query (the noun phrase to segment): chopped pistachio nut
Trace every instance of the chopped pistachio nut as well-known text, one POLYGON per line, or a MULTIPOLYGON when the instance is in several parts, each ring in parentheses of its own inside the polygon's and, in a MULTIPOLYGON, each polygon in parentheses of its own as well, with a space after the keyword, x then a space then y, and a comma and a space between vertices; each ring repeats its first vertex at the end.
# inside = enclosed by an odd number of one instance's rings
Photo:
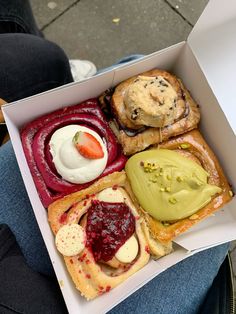
POLYGON ((188 218, 191 220, 195 220, 199 218, 200 217, 196 214, 194 214, 188 218))
POLYGON ((179 182, 182 182, 183 180, 184 179, 180 176, 177 176, 176 180, 179 182))
POLYGON ((170 192, 171 190, 171 188, 170 187, 166 187, 165 190, 166 192, 170 192))
POLYGON ((59 283, 60 287, 64 287, 64 281, 63 280, 59 280, 59 283))
POLYGON ((166 222, 163 222, 164 227, 165 226, 169 226, 170 224, 166 222))
POLYGON ((167 177, 166 175, 167 180, 171 181, 170 180, 172 179, 171 175, 167 174, 167 177))
POLYGON ((172 197, 170 199, 169 197, 169 201, 168 199, 169 203, 174 204, 178 203, 177 202, 176 198, 172 197))
POLYGON ((186 143, 182 143, 184 144, 180 144, 180 148, 182 149, 186 149, 190 147, 190 144, 186 143))
POLYGON ((148 179, 150 180, 149 181, 153 182, 154 183, 158 182, 157 181, 157 178, 153 177, 148 179))
POLYGON ((229 192, 230 197, 233 197, 233 193, 231 189, 229 192))
POLYGON ((161 187, 163 188, 160 188, 160 191, 163 192, 165 191, 165 188, 161 187))
POLYGON ((152 163, 145 161, 143 163, 143 167, 145 172, 152 172, 156 170, 157 168, 158 170, 158 165, 156 163, 152 163))

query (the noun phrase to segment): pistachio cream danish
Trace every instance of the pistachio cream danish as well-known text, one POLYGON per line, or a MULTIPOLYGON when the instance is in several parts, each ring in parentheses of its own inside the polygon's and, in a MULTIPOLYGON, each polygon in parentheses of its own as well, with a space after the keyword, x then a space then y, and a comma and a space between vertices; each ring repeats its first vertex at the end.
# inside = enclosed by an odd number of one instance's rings
POLYGON ((214 154, 204 140, 199 131, 195 130, 174 138, 154 148, 133 155, 127 162, 125 167, 126 173, 132 189, 133 196, 140 205, 142 215, 144 218, 151 236, 162 244, 166 244, 198 222, 211 214, 230 200, 233 194, 218 162, 214 154))

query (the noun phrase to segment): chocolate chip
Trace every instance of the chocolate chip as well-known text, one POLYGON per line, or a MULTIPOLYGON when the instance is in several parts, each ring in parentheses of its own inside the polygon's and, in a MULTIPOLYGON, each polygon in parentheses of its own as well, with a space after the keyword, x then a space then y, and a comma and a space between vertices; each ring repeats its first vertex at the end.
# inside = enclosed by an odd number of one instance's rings
POLYGON ((173 108, 174 107, 170 107, 169 110, 172 110, 173 108))
POLYGON ((134 120, 136 120, 138 116, 138 109, 134 109, 134 110, 131 115, 131 119, 134 120))
POLYGON ((164 87, 168 87, 168 85, 162 80, 161 79, 159 83, 164 87))

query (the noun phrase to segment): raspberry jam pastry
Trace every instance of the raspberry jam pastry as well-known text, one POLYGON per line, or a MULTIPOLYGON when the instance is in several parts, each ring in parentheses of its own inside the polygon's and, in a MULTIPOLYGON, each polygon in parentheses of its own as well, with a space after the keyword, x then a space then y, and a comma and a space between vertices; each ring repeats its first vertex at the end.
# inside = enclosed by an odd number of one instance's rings
POLYGON ((141 219, 135 206, 126 190, 127 179, 124 171, 122 172, 115 172, 98 180, 92 185, 86 189, 76 192, 56 201, 49 206, 48 211, 48 217, 51 228, 55 236, 56 247, 63 256, 68 270, 76 287, 86 299, 92 299, 104 293, 109 291, 121 283, 148 263, 150 256, 150 250, 142 226, 143 219, 141 219))
POLYGON ((96 99, 90 99, 81 104, 63 108, 43 116, 31 122, 24 127, 21 133, 22 144, 29 167, 42 202, 45 207, 57 199, 63 196, 88 187, 96 179, 106 175, 114 171, 118 171, 124 168, 126 160, 116 139, 113 133, 110 129, 98 104, 96 99))
POLYGON ((140 213, 145 220, 150 236, 163 245, 167 245, 177 236, 184 232, 203 219, 209 216, 232 199, 233 193, 221 168, 215 156, 197 129, 180 136, 176 137, 154 148, 136 154, 131 157, 126 164, 125 170, 131 186, 130 194, 140 205, 140 213))
POLYGON ((143 150, 151 145, 163 142, 174 136, 187 132, 197 127, 200 119, 200 114, 198 106, 180 80, 173 75, 163 70, 154 69, 128 79, 121 83, 112 91, 105 92, 100 98, 100 102, 102 107, 105 111, 109 111, 114 118, 111 122, 112 127, 124 149, 125 155, 130 155, 143 150))

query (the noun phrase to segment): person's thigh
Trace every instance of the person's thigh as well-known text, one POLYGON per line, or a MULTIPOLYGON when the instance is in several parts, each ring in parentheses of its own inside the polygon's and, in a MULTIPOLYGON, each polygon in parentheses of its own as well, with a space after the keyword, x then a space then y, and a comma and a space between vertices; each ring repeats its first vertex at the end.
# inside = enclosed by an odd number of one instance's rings
POLYGON ((63 50, 55 44, 42 38, 33 35, 25 34, 0 34, 0 70, 0 97, 8 102, 16 100, 36 94, 59 86, 73 81, 71 73, 68 59, 63 50))
POLYGON ((8 225, 14 234, 23 254, 25 257, 28 264, 32 269, 45 274, 53 275, 53 269, 45 246, 41 235, 30 203, 23 182, 16 160, 11 143, 9 142, 0 148, 0 224, 4 223, 8 225))
MULTIPOLYGON (((8 102, 16 100, 42 92, 62 85, 71 82, 72 78, 69 65, 68 60, 63 50, 53 43, 32 35, 20 34, 5 34, 0 36, 0 97, 8 102)), ((38 227, 27 195, 24 186, 10 141, 0 149, 0 223, 7 223, 15 235, 18 242, 29 265, 35 270, 47 274, 53 274, 52 267, 38 227)))
POLYGON ((42 34, 39 30, 36 24, 29 1, 27 0, 0 0, 0 33, 26 33, 35 35, 42 36, 42 34))
POLYGON ((204 251, 196 254, 170 268, 162 273, 109 312, 109 314, 127 314, 125 313, 146 314, 197 314, 216 275, 228 251, 228 244, 224 244, 204 251))
MULTIPOLYGON (((199 253, 177 264, 161 274, 131 296, 111 311, 111 313, 185 313, 196 313, 213 281, 226 255, 229 246, 226 244, 199 253)), ((46 274, 53 274, 52 267, 36 221, 19 171, 10 142, 0 148, 0 223, 5 223, 9 225, 15 235, 18 242, 28 263, 33 269, 46 274)))
MULTIPOLYGON (((157 313, 166 314, 170 313, 174 314, 197 313, 199 307, 202 303, 226 255, 229 246, 226 244, 199 253, 179 263, 165 271, 116 307, 110 313, 114 314, 125 313, 157 313)), ((10 142, 0 148, 0 223, 4 223, 8 224, 15 235, 17 240, 28 263, 33 269, 46 274, 53 274, 52 267, 36 221, 19 171, 10 142)))

